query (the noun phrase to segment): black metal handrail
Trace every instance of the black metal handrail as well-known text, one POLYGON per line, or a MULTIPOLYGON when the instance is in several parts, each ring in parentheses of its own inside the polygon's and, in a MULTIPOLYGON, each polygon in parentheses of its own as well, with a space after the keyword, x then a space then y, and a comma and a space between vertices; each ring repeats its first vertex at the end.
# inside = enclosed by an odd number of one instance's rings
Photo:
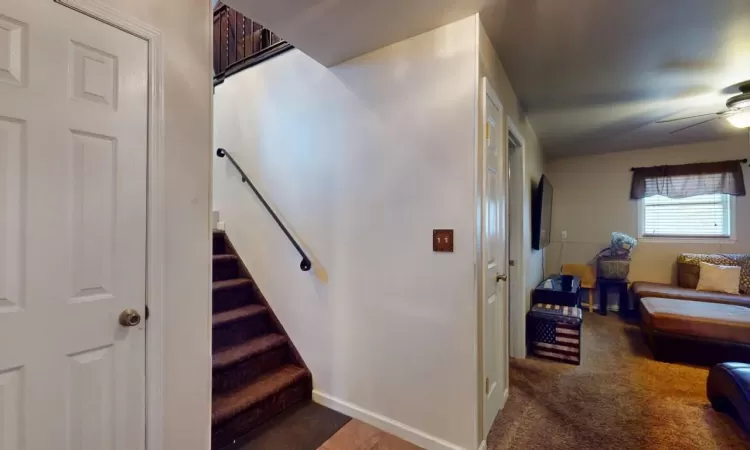
POLYGON ((298 252, 302 258, 300 265, 300 269, 303 271, 309 271, 312 265, 310 260, 307 256, 304 251, 294 238, 275 213, 242 169, 229 153, 225 149, 219 148, 217 151, 217 157, 227 157, 232 164, 240 173, 242 177, 242 181, 248 184, 255 194, 275 221, 298 252))

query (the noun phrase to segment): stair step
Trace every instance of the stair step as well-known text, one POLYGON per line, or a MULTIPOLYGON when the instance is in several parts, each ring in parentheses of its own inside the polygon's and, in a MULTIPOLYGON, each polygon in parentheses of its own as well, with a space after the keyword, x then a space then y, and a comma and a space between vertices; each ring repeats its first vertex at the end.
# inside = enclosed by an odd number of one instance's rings
POLYGON ((235 278, 233 279, 217 281, 212 283, 212 288, 214 292, 219 291, 233 289, 239 287, 248 286, 248 287, 252 286, 252 281, 248 278, 235 278))
POLYGON ((213 255, 212 259, 213 273, 213 282, 222 281, 239 278, 239 259, 236 255, 226 254, 222 254, 220 255, 213 255))
POLYGON ((213 315, 213 327, 215 328, 244 320, 269 311, 267 307, 260 305, 248 305, 241 308, 233 309, 216 314, 213 315))
POLYGON ((287 336, 273 333, 260 336, 239 344, 230 346, 214 353, 213 362, 212 388, 214 395, 218 395, 229 390, 233 390, 246 385, 263 374, 274 371, 281 367, 293 362, 287 336))
POLYGON ((212 255, 212 259, 214 263, 224 261, 238 261, 238 256, 230 254, 220 254, 216 255, 212 255))
POLYGON ((247 360, 262 353, 280 346, 287 343, 288 339, 284 336, 279 334, 267 334, 251 340, 245 343, 227 348, 213 355, 213 370, 220 370, 247 360))
POLYGON ((227 280, 214 281, 212 285, 213 294, 212 297, 212 303, 213 313, 218 313, 239 308, 246 305, 255 303, 254 299, 253 282, 247 278, 236 278, 227 280))
POLYGON ((248 273, 227 234, 222 230, 213 230, 212 336, 213 364, 212 377, 212 410, 211 449, 227 449, 242 436, 246 436, 286 410, 312 399, 312 376, 296 353, 291 343, 248 273))
POLYGON ((268 309, 262 305, 253 304, 213 314, 213 333, 212 348, 214 352, 243 344, 250 340, 276 331, 273 323, 268 313, 268 309))
POLYGON ((213 328, 219 327, 248 319, 260 314, 264 314, 268 311, 267 308, 261 305, 253 304, 239 308, 226 311, 219 313, 213 314, 212 321, 213 328))
POLYGON ((234 418, 239 414, 247 411, 267 400, 272 400, 271 397, 291 387, 296 383, 309 377, 309 372, 303 368, 291 365, 285 365, 272 372, 264 374, 256 379, 250 384, 229 392, 214 397, 212 404, 212 424, 216 425, 234 418))
POLYGON ((224 254, 228 253, 228 248, 226 244, 225 233, 223 230, 213 230, 213 254, 215 255, 220 254, 224 254))

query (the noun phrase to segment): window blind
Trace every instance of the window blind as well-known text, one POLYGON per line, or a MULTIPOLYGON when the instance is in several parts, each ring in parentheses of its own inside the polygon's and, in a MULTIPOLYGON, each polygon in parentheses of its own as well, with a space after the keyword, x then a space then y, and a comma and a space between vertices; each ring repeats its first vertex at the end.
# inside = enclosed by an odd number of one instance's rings
POLYGON ((643 231, 643 236, 707 237, 731 237, 730 216, 730 195, 717 193, 675 199, 656 195, 643 199, 644 220, 643 231))

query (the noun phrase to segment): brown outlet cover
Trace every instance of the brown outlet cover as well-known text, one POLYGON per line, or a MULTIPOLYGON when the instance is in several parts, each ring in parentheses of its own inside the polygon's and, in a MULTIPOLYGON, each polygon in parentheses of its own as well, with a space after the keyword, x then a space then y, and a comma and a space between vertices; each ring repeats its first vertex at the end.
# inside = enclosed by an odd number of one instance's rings
POLYGON ((450 229, 443 229, 439 230, 433 230, 433 252, 454 252, 454 230, 450 229))

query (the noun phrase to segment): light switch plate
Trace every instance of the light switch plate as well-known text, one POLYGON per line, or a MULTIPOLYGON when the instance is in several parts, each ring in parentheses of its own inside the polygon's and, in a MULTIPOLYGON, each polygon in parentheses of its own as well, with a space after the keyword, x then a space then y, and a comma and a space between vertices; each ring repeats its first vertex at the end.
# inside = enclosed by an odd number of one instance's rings
POLYGON ((454 235, 454 230, 450 229, 434 229, 433 232, 433 252, 454 252, 454 245, 453 241, 454 235))

